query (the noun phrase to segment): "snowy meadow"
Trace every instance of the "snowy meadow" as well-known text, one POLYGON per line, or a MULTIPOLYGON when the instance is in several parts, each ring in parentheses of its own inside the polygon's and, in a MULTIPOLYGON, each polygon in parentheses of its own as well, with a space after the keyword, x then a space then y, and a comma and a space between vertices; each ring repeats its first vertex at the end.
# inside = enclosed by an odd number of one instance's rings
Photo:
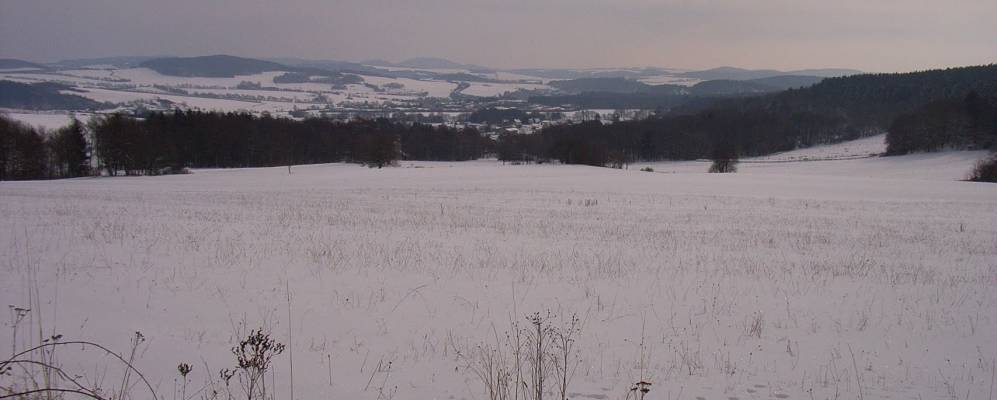
MULTIPOLYGON (((668 171, 669 163, 656 164, 656 173, 576 166, 506 165, 492 161, 457 163, 403 163, 398 168, 372 169, 342 164, 258 169, 196 170, 191 175, 0 183, 0 301, 12 306, 0 349, 24 350, 51 336, 97 342, 127 355, 137 331, 145 338, 134 351, 133 365, 148 379, 159 399, 207 399, 222 385, 219 371, 236 365, 231 349, 253 329, 261 328, 285 346, 264 379, 276 399, 488 399, 487 387, 478 376, 484 354, 506 355, 531 313, 542 313, 555 328, 579 321, 567 367, 569 399, 625 399, 638 379, 652 383, 647 399, 994 399, 997 330, 997 185, 956 181, 973 166, 964 153, 947 153, 952 164, 922 156, 756 165, 743 163, 740 174, 705 174, 707 164, 668 171), (192 365, 186 377, 176 371, 180 362, 192 365), (13 307, 32 309, 18 321, 13 307)), ((82 346, 66 346, 53 355, 59 364, 96 387, 123 388, 135 399, 153 398, 144 387, 123 385, 121 368, 105 355, 82 346)), ((556 383, 549 382, 549 399, 560 396, 556 383)))

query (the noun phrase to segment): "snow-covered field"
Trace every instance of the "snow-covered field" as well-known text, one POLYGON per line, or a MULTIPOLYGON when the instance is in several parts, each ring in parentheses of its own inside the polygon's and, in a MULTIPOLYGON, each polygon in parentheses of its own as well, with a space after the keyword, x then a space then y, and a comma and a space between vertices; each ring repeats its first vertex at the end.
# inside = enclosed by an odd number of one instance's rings
MULTIPOLYGON (((236 362, 229 349, 250 329, 263 326, 291 349, 276 358, 272 388, 279 398, 290 398, 292 353, 294 398, 397 399, 485 399, 484 388, 466 366, 475 345, 504 341, 512 320, 524 326, 526 313, 550 311, 561 320, 575 313, 584 323, 576 344, 580 361, 569 390, 576 399, 623 399, 630 384, 639 379, 642 354, 655 399, 987 399, 994 380, 997 330, 997 185, 962 182, 932 174, 940 167, 928 157, 768 163, 763 173, 745 162, 739 174, 713 175, 700 170, 666 174, 574 166, 503 165, 494 161, 455 163, 403 162, 400 168, 373 169, 341 164, 277 168, 194 171, 193 175, 0 183, 0 303, 30 307, 34 332, 21 325, 16 348, 27 347, 40 320, 45 336, 58 333, 66 340, 95 340, 124 353, 135 330, 147 337, 135 363, 168 400, 177 388, 177 363, 193 364, 187 396, 236 362), (876 175, 874 169, 910 170, 910 176, 876 175), (867 163, 844 168, 833 163, 867 163), (28 301, 34 289, 40 302, 28 301)), ((68 346, 56 355, 65 368, 118 385, 120 377, 110 361, 68 346)), ((951 161, 948 174, 971 169, 970 153, 940 153, 951 161)), ((11 333, 1 334, 0 349, 11 349, 11 333)))
POLYGON ((657 76, 642 77, 637 80, 650 85, 658 85, 667 84, 687 86, 692 86, 703 81, 700 79, 683 77, 672 75, 661 75, 657 76))
POLYGON ((146 68, 131 68, 127 69, 74 69, 48 73, 0 72, 0 79, 27 83, 46 82, 55 82, 73 86, 76 90, 67 93, 80 95, 97 101, 121 104, 132 102, 153 102, 160 99, 168 100, 183 108, 223 111, 242 111, 280 113, 294 109, 293 101, 313 101, 321 94, 330 105, 339 105, 344 102, 365 102, 377 104, 388 102, 408 101, 424 97, 448 97, 457 84, 443 81, 422 81, 410 79, 397 79, 363 76, 366 82, 377 85, 397 83, 405 86, 399 90, 387 90, 380 93, 364 85, 352 84, 341 90, 328 83, 274 83, 274 77, 284 73, 276 71, 228 78, 180 77, 163 75, 146 68), (214 99, 206 98, 203 94, 215 96, 237 96, 270 97, 277 101, 247 101, 237 98, 214 99), (237 87, 244 82, 260 85, 271 90, 242 90, 237 87), (182 89, 192 94, 188 96, 163 92, 162 87, 182 89))

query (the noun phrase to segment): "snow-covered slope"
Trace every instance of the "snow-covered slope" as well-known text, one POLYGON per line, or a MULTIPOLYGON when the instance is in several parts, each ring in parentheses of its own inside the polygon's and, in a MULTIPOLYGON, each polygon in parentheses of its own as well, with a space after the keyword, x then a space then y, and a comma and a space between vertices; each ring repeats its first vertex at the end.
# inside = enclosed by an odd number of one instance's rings
POLYGON ((833 144, 816 146, 750 159, 758 161, 789 161, 826 160, 856 158, 876 156, 880 155, 886 151, 886 134, 882 134, 859 139, 833 144))
MULTIPOLYGON (((359 74, 364 84, 335 85, 318 81, 295 83, 278 83, 274 80, 286 72, 273 71, 230 77, 194 77, 165 75, 148 68, 107 68, 74 68, 58 70, 0 70, 0 79, 27 83, 44 82, 57 82, 81 90, 80 94, 93 100, 116 103, 144 102, 155 105, 161 99, 169 100, 182 108, 197 108, 205 110, 266 112, 278 114, 297 108, 349 107, 354 104, 376 105, 391 102, 396 103, 431 98, 447 98, 459 84, 445 75, 448 71, 425 70, 426 79, 396 78, 359 74), (245 90, 247 85, 261 86, 264 90, 245 90), (253 101, 257 104, 237 104, 253 101), (283 99, 295 99, 291 103, 283 99)), ((463 93, 470 96, 492 96, 521 89, 541 89, 549 87, 539 84, 525 84, 517 81, 525 76, 494 74, 493 79, 509 79, 509 81, 488 83, 473 82, 463 93)), ((464 70, 449 71, 455 74, 471 74, 464 70)), ((416 72, 421 70, 407 68, 406 71, 416 72)))
POLYGON ((36 113, 29 113, 10 111, 6 111, 0 108, 0 113, 10 118, 24 123, 32 127, 39 127, 48 130, 54 130, 66 126, 70 124, 73 116, 85 123, 91 118, 91 114, 87 114, 79 113, 72 115, 68 113, 58 112, 36 113))
MULTIPOLYGON (((886 150, 884 134, 852 141, 801 149, 760 157, 742 159, 738 166, 738 174, 756 174, 809 176, 818 175, 848 178, 867 178, 917 180, 965 180, 976 162, 988 156, 987 151, 949 151, 885 157, 880 155, 886 150)), ((697 174, 707 172, 710 161, 679 161, 672 162, 636 163, 635 168, 652 167, 656 172, 697 174)))

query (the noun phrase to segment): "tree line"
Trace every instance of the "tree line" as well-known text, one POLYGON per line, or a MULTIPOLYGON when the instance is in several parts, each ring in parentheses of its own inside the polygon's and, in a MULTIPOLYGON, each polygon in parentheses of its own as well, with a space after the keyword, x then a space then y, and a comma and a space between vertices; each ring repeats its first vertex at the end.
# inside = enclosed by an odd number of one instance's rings
POLYGON ((0 114, 0 180, 43 179, 86 176, 89 172, 89 159, 84 125, 74 118, 69 126, 51 132, 43 132, 0 114))
POLYGON ((997 144, 997 92, 985 97, 974 91, 963 97, 947 99, 931 102, 911 112, 900 115, 891 123, 887 137, 887 154, 896 155, 914 152, 933 151, 945 149, 994 149, 997 144))
MULTIPOLYGON (((54 132, 41 131, 0 116, 0 164, 3 174, 0 179, 38 179, 80 176, 88 172, 68 165, 76 165, 78 154, 92 155, 98 171, 111 175, 151 175, 181 171, 186 168, 233 167, 258 167, 335 162, 353 162, 380 167, 398 160, 458 161, 476 159, 493 150, 494 142, 474 130, 395 122, 386 119, 339 121, 318 119, 296 120, 238 113, 178 111, 165 113, 152 113, 141 119, 115 114, 95 118, 85 127, 75 119, 71 126, 54 132), (73 142, 74 156, 65 155, 61 143, 73 142)), ((79 165, 92 165, 88 159, 79 165)))

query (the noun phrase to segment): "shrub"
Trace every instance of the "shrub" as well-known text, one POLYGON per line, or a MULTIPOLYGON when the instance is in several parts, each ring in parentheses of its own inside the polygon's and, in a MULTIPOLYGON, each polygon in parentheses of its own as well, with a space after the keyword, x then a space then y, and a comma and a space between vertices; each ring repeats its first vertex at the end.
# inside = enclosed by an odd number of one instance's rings
POLYGON ((713 162, 708 171, 710 173, 733 173, 737 172, 737 165, 739 157, 737 147, 729 142, 720 142, 714 146, 711 158, 713 162))
POLYGON ((979 161, 976 165, 970 176, 969 180, 977 182, 997 182, 997 152, 984 159, 979 161))
POLYGON ((715 159, 711 165, 708 171, 710 173, 733 173, 737 172, 737 165, 738 161, 735 159, 715 159))
POLYGON ((237 371, 225 370, 221 371, 220 375, 228 387, 228 381, 234 375, 238 375, 239 382, 242 384, 247 400, 270 400, 267 391, 264 378, 266 373, 271 366, 272 359, 283 352, 286 346, 277 342, 261 330, 255 330, 250 333, 248 337, 240 341, 238 345, 233 347, 231 351, 237 357, 237 371))
POLYGON ((495 332, 495 345, 483 343, 474 347, 467 353, 458 352, 458 357, 466 361, 467 370, 471 370, 485 388, 488 400, 506 400, 510 399, 543 400, 556 392, 561 399, 567 399, 571 382, 580 363, 579 352, 575 345, 582 328, 582 321, 574 314, 555 325, 556 318, 549 312, 542 314, 538 312, 526 316, 527 324, 524 328, 514 321, 504 343, 495 332))

